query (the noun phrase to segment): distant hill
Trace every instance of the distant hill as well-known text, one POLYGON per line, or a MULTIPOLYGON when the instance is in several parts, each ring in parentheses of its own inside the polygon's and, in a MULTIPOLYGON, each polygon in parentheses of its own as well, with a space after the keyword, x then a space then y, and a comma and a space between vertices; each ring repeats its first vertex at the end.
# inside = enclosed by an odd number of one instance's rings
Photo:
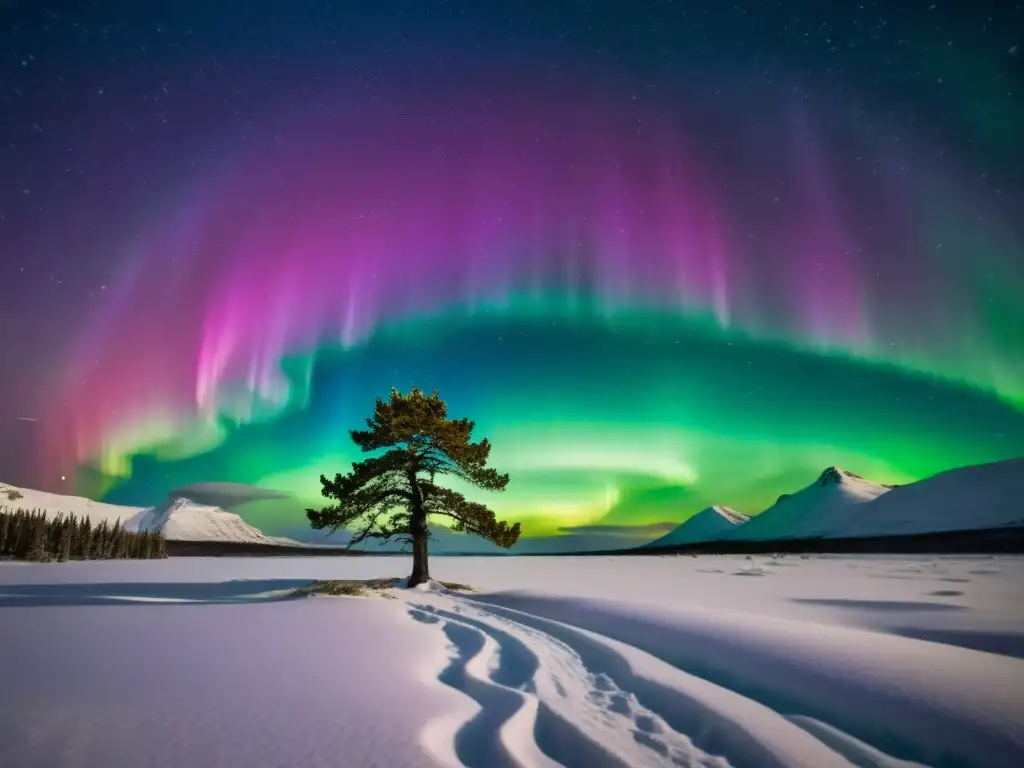
POLYGON ((834 528, 825 534, 831 538, 840 537, 883 536, 1024 526, 1024 457, 1004 461, 956 468, 913 483, 898 487, 875 499, 869 504, 850 509, 835 518, 834 528))
POLYGON ((94 526, 106 521, 110 526, 119 521, 126 529, 134 531, 161 531, 169 540, 188 541, 232 542, 254 544, 300 546, 296 541, 268 536, 258 529, 248 524, 238 515, 215 506, 199 504, 186 497, 173 496, 157 507, 147 508, 106 504, 81 497, 50 493, 0 484, 0 507, 44 510, 51 515, 61 514, 88 517, 94 526))
POLYGON ((748 522, 748 517, 728 507, 720 506, 711 506, 697 513, 664 536, 642 546, 647 547, 657 547, 676 546, 706 541, 714 541, 730 534, 739 526, 748 522))
POLYGON ((228 542, 273 545, 286 544, 297 546, 298 542, 270 537, 247 523, 238 515, 215 506, 199 504, 188 498, 170 498, 163 504, 147 510, 136 522, 139 531, 161 531, 168 540, 187 541, 228 542))
POLYGON ((667 535, 639 549, 686 546, 720 542, 722 546, 818 539, 879 539, 904 536, 921 536, 1024 528, 1024 457, 954 469, 902 486, 881 485, 836 466, 826 468, 812 484, 792 494, 784 494, 768 509, 743 521, 740 514, 719 506, 705 509, 667 535))
POLYGON ((0 483, 0 506, 12 509, 22 508, 30 510, 36 509, 45 511, 53 515, 60 513, 83 518, 88 517, 94 526, 104 521, 111 525, 118 521, 132 530, 137 530, 138 519, 146 508, 108 504, 77 496, 57 494, 7 485, 0 483))
MULTIPOLYGON (((749 518, 729 507, 715 506, 702 510, 664 536, 639 548, 684 547, 709 542, 735 544, 816 539, 863 539, 1005 529, 1024 528, 1024 457, 955 469, 898 488, 874 482, 836 466, 825 469, 811 485, 781 498, 760 514, 749 518)), ((129 530, 161 530, 170 541, 219 543, 263 547, 344 546, 348 537, 342 532, 330 538, 299 525, 294 528, 296 538, 306 538, 306 542, 269 536, 234 513, 212 503, 203 503, 182 492, 174 492, 163 504, 149 508, 105 504, 81 497, 49 493, 0 483, 0 507, 34 509, 89 518, 94 524, 119 522, 129 530)), ((488 541, 434 527, 433 553, 534 554, 601 550, 610 539, 570 535, 523 540, 511 550, 502 550, 488 541)), ((212 501, 224 495, 224 488, 207 484, 195 490, 207 492, 202 501, 212 501)), ((232 488, 227 498, 251 499, 251 493, 232 488)), ((366 548, 367 553, 395 551, 398 545, 366 548)))

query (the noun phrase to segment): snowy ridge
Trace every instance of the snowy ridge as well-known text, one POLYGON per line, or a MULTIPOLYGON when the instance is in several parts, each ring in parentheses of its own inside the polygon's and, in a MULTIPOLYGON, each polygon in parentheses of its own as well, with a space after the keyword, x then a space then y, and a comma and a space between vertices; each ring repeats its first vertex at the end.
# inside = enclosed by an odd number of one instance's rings
POLYGON ((893 535, 1024 526, 1024 457, 1003 461, 953 469, 913 483, 895 488, 866 505, 850 510, 836 519, 834 530, 827 533, 829 537, 847 536, 851 537, 893 535))
POLYGON ((138 520, 146 508, 116 505, 99 502, 82 497, 52 493, 12 486, 0 483, 0 506, 12 509, 22 508, 28 510, 38 509, 52 516, 60 513, 66 516, 73 515, 80 518, 89 518, 92 525, 97 525, 105 521, 110 525, 120 521, 122 525, 131 530, 137 530, 138 520))
POLYGON ((711 507, 696 515, 666 536, 645 546, 669 546, 715 541, 764 541, 811 538, 863 538, 977 530, 1024 526, 1024 457, 952 469, 910 484, 895 486, 876 483, 836 466, 826 468, 812 484, 793 494, 782 495, 774 505, 739 525, 723 517, 723 507, 711 507))
POLYGON ((138 531, 162 531, 168 540, 189 541, 213 541, 281 545, 282 540, 266 536, 263 532, 247 523, 238 515, 213 506, 197 504, 186 497, 169 498, 164 504, 145 511, 138 523, 138 531))
POLYGON ((728 540, 756 541, 811 538, 843 535, 843 524, 849 520, 853 511, 891 491, 890 486, 874 483, 834 465, 824 470, 815 482, 794 494, 783 496, 772 506, 728 534, 728 540))
POLYGON ((672 546, 716 540, 728 535, 735 527, 746 523, 750 519, 732 508, 721 506, 711 506, 699 512, 662 537, 643 546, 654 547, 672 546))
POLYGON ((162 531, 169 540, 250 543, 286 546, 304 546, 299 542, 283 537, 271 537, 246 522, 238 515, 214 506, 198 504, 185 497, 173 497, 157 507, 147 508, 123 506, 97 502, 83 497, 57 494, 0 484, 0 507, 43 510, 52 516, 60 514, 89 519, 94 526, 106 521, 109 526, 119 522, 125 529, 133 531, 162 531))

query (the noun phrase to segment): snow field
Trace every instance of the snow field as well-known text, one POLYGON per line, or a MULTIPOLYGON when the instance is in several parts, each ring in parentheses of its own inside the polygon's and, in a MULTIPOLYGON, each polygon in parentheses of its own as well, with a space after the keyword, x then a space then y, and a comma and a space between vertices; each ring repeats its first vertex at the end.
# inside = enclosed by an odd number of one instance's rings
POLYGON ((435 587, 393 591, 393 598, 293 598, 291 591, 313 579, 378 577, 408 572, 405 558, 186 558, 167 561, 0 565, 0 658, 18 659, 0 691, 0 764, 23 766, 331 765, 374 766, 789 766, 1022 765, 1024 757, 1024 558, 768 558, 655 556, 620 558, 433 558, 434 576, 477 586, 475 593, 455 593, 435 587))

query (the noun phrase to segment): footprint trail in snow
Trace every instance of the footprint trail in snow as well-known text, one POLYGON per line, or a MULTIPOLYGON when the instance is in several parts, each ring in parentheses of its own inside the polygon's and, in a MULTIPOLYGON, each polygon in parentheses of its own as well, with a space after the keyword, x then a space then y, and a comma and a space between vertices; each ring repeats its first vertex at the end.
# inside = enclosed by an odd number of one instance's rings
MULTIPOLYGON (((435 722, 427 728, 426 747, 442 763, 469 768, 535 767, 562 766, 566 768, 640 768, 654 766, 849 766, 852 762, 793 721, 742 696, 695 677, 622 643, 575 627, 506 608, 474 602, 445 591, 421 591, 408 598, 410 617, 444 632, 452 651, 451 661, 437 679, 474 700, 480 709, 462 722, 435 722)), ((907 765, 877 752, 877 766, 907 765)), ((845 755, 863 755, 852 747, 845 755)))

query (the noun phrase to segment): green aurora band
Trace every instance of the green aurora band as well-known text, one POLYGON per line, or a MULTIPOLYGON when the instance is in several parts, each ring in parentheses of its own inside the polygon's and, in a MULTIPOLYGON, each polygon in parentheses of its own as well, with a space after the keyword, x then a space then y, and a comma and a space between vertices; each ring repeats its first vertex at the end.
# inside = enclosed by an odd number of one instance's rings
POLYGON ((493 465, 513 476, 507 493, 482 499, 536 537, 584 526, 619 526, 622 532, 685 518, 712 503, 755 514, 835 463, 878 482, 905 483, 960 465, 1024 454, 1024 250, 1012 200, 967 171, 969 157, 926 133, 900 137, 881 111, 819 89, 785 84, 745 91, 758 107, 757 131, 747 124, 748 98, 718 97, 715 83, 691 87, 683 106, 602 82, 588 87, 525 75, 516 84, 483 74, 477 82, 423 99, 405 83, 386 104, 365 100, 327 117, 261 123, 246 144, 191 180, 179 205, 149 216, 124 248, 124 270, 81 333, 77 354, 53 398, 61 418, 50 436, 47 466, 77 480, 79 490, 118 503, 152 504, 173 488, 207 480, 243 483, 296 494, 296 504, 265 501, 246 508, 247 519, 269 532, 293 534, 304 524, 299 507, 317 501, 319 473, 344 472, 357 456, 347 436, 392 387, 438 389, 453 415, 470 417, 494 444, 493 465))

